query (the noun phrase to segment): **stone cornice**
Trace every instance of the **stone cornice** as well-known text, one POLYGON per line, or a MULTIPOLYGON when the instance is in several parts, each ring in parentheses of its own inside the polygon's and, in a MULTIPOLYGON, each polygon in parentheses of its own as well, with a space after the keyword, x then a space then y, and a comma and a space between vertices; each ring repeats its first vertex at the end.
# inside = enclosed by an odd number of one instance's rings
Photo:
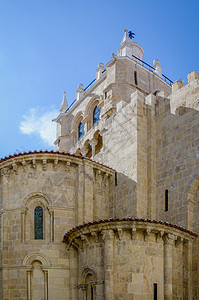
POLYGON ((101 234, 104 230, 113 230, 118 233, 119 231, 119 238, 122 231, 119 229, 131 229, 133 235, 138 230, 142 230, 145 236, 146 236, 153 232, 162 237, 171 234, 177 237, 181 237, 187 240, 191 240, 197 237, 197 234, 182 227, 165 222, 146 219, 148 220, 129 217, 130 218, 116 219, 110 219, 95 221, 80 225, 74 228, 69 231, 64 235, 63 242, 71 244, 73 240, 77 239, 81 236, 86 234, 90 234, 94 232, 101 234))
POLYGON ((20 165, 26 166, 28 162, 31 162, 34 169, 37 161, 42 161, 44 169, 46 168, 46 164, 49 162, 54 162, 55 166, 57 166, 58 162, 65 162, 69 164, 70 166, 70 163, 83 165, 84 164, 90 164, 96 169, 100 168, 99 169, 106 173, 111 174, 115 171, 109 167, 105 166, 90 159, 82 156, 77 156, 73 154, 63 152, 45 151, 29 151, 27 154, 27 152, 15 154, 1 159, 0 162, 0 166, 1 174, 6 176, 7 173, 12 169, 16 172, 17 172, 17 166, 20 165), (6 172, 3 171, 5 168, 6 172))

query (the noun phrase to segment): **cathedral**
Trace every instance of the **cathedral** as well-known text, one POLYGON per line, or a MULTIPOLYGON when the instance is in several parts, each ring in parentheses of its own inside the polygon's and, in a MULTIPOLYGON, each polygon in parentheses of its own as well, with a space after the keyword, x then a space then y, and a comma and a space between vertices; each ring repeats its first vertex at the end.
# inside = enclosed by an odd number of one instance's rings
POLYGON ((57 134, 55 142, 55 151, 33 151, 11 155, 0 160, 0 299, 5 300, 171 300, 199 300, 199 108, 199 74, 193 71, 187 75, 188 81, 186 86, 182 80, 173 82, 162 73, 162 67, 158 60, 154 60, 153 67, 143 60, 144 49, 133 40, 132 33, 125 30, 122 40, 117 52, 106 65, 100 63, 96 71, 96 77, 88 86, 78 85, 75 101, 69 106, 64 92, 59 116, 53 121, 57 123, 57 134))

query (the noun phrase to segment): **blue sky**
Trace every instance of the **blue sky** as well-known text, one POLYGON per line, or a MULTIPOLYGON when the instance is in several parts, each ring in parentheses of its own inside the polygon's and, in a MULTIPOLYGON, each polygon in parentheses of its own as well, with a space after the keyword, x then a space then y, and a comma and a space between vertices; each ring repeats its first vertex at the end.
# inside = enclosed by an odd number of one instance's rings
POLYGON ((186 75, 193 70, 199 71, 199 40, 198 36, 199 28, 198 18, 199 0, 183 1, 150 1, 146 0, 138 1, 131 0, 115 1, 103 0, 99 1, 33 0, 0 0, 0 108, 1 113, 0 124, 0 157, 19 152, 37 149, 54 149, 52 142, 54 138, 54 124, 50 121, 58 114, 64 90, 69 104, 75 99, 75 92, 79 83, 86 85, 95 77, 95 70, 100 62, 105 64, 110 60, 112 53, 116 53, 121 41, 125 28, 136 33, 135 41, 143 47, 145 52, 143 59, 152 65, 154 59, 158 59, 163 67, 163 73, 174 81, 181 78, 186 81, 186 75))

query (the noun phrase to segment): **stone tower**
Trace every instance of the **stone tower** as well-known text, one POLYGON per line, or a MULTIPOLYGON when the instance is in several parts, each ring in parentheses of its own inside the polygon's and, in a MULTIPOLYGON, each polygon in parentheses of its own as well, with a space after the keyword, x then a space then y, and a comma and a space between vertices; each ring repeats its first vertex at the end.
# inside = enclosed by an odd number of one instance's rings
MULTIPOLYGON (((198 232, 197 222, 198 218, 198 172, 199 166, 198 129, 199 75, 194 71, 188 74, 188 85, 185 86, 182 80, 173 82, 162 74, 162 67, 156 58, 152 67, 142 60, 144 52, 142 47, 129 38, 127 30, 125 30, 121 44, 117 52, 117 56, 113 54, 111 59, 106 66, 99 64, 96 73, 96 78, 88 89, 82 88, 77 90, 77 101, 64 113, 60 114, 56 120, 59 130, 55 144, 57 150, 69 152, 86 157, 109 166, 115 170, 115 186, 113 190, 113 208, 111 218, 126 218, 130 217, 160 220, 181 226, 198 232), (194 186, 193 195, 191 190, 194 186), (95 111, 98 110, 98 117, 95 111)), ((193 248, 193 257, 194 271, 192 272, 194 285, 193 291, 195 298, 199 295, 197 278, 198 270, 198 258, 196 258, 197 242, 193 248)), ((165 299, 184 292, 181 284, 181 292, 169 291, 165 292, 165 299), (167 292, 171 295, 166 296, 167 292)), ((186 292, 192 295, 192 287, 186 292)))

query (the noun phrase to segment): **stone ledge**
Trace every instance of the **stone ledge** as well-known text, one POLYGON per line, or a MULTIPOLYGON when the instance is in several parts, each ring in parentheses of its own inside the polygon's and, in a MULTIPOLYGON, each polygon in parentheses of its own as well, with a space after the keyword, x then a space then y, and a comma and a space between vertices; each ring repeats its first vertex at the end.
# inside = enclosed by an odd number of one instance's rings
POLYGON ((15 153, 14 155, 10 155, 0 159, 0 169, 4 168, 6 166, 11 165, 14 170, 16 166, 16 163, 19 163, 23 165, 27 161, 32 160, 34 165, 34 160, 43 160, 43 163, 46 164, 48 159, 49 160, 53 160, 57 162, 56 163, 59 161, 66 161, 71 160, 71 162, 80 162, 77 164, 81 164, 81 160, 87 162, 104 169, 104 172, 106 169, 106 172, 111 173, 115 171, 111 168, 100 163, 94 161, 88 158, 82 156, 78 156, 70 153, 62 152, 56 151, 58 152, 50 151, 41 151, 43 150, 38 151, 34 150, 36 151, 32 151, 21 153, 15 153))
POLYGON ((83 224, 78 226, 74 228, 69 231, 64 235, 63 242, 68 243, 69 239, 72 240, 84 234, 90 234, 91 230, 96 232, 104 230, 109 229, 115 230, 119 228, 127 228, 138 229, 142 229, 146 231, 150 228, 150 232, 154 232, 158 233, 162 231, 167 234, 171 231, 178 236, 185 233, 187 239, 193 239, 199 236, 197 234, 182 227, 172 224, 165 222, 147 219, 143 219, 128 217, 130 218, 116 219, 110 219, 95 221, 83 224))

